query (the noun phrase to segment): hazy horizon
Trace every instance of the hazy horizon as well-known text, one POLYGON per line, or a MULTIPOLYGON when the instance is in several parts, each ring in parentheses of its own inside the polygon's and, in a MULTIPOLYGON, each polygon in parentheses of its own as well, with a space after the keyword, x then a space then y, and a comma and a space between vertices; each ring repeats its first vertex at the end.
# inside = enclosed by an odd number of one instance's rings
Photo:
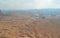
POLYGON ((5 10, 15 10, 13 9, 19 10, 24 9, 22 10, 29 9, 46 9, 50 8, 55 9, 60 9, 60 0, 0 0, 0 9, 5 10))

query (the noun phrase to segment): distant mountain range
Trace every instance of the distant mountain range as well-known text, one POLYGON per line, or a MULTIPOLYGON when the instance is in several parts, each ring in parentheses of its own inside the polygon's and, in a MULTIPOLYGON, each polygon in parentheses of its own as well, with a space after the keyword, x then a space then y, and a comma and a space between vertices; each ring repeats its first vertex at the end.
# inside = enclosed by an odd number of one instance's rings
POLYGON ((30 13, 43 15, 50 15, 55 16, 56 15, 60 15, 60 9, 31 9, 29 10, 4 10, 3 12, 7 14, 11 14, 20 13, 26 13, 30 14, 30 13))

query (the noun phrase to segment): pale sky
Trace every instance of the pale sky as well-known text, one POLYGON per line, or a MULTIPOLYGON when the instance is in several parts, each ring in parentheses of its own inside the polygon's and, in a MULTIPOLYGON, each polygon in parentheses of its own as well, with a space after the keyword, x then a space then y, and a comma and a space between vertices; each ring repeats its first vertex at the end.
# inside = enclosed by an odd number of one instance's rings
POLYGON ((0 0, 0 9, 38 9, 51 8, 59 8, 60 10, 60 0, 0 0))

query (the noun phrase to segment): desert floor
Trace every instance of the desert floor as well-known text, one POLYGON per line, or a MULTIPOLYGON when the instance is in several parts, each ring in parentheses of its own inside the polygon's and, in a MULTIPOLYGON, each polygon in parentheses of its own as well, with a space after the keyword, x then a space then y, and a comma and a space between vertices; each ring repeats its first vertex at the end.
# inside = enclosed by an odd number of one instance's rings
POLYGON ((58 23, 54 17, 54 19, 52 18, 51 20, 51 17, 49 18, 42 19, 38 17, 36 17, 32 15, 20 15, 18 16, 0 16, 0 38, 60 38, 60 29, 59 31, 60 25, 59 27, 60 23, 59 22, 58 23), (56 22, 57 22, 57 23, 56 24, 56 22))

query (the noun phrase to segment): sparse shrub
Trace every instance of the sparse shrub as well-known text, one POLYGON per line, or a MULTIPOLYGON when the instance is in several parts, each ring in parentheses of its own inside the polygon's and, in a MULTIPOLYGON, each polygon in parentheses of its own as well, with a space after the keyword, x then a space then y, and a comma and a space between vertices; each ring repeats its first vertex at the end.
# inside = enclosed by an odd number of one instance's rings
POLYGON ((12 34, 11 38, 15 38, 16 37, 12 34))
POLYGON ((44 15, 42 18, 43 19, 45 19, 44 15))

